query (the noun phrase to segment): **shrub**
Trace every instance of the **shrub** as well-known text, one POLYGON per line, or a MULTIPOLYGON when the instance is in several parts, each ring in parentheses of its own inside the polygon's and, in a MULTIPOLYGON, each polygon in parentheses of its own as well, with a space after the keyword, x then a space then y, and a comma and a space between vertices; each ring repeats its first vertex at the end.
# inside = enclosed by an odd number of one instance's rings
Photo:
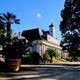
POLYGON ((45 61, 49 61, 50 59, 50 57, 48 53, 46 51, 43 55, 43 60, 45 61))
POLYGON ((31 53, 31 58, 32 64, 39 64, 40 63, 40 59, 41 61, 42 59, 38 52, 35 52, 31 53))

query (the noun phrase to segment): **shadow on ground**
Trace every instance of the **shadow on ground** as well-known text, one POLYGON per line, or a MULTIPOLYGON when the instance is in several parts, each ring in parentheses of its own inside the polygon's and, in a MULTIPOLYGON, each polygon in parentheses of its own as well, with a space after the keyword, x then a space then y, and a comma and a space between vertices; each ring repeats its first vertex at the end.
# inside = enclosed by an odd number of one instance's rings
POLYGON ((38 67, 40 66, 28 67, 24 67, 20 68, 20 71, 18 72, 0 72, 0 77, 6 77, 7 79, 8 80, 80 80, 80 67, 78 66, 66 66, 68 65, 64 66, 60 66, 58 65, 54 67, 54 65, 50 66, 51 65, 44 65, 46 66, 41 65, 43 66, 38 67))

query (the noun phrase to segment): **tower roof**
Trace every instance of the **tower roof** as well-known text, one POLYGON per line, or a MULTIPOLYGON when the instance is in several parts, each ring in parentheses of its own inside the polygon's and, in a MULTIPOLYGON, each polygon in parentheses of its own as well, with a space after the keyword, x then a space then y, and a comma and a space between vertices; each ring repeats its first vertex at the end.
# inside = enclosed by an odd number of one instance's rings
POLYGON ((49 27, 53 27, 54 26, 52 22, 49 26, 49 27))

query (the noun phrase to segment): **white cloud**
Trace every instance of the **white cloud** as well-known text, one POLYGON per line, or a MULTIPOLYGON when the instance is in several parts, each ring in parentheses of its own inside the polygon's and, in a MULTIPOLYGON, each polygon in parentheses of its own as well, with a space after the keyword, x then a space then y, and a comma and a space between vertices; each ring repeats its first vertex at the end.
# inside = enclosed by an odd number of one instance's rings
POLYGON ((41 13, 37 13, 37 18, 41 18, 42 17, 41 13))

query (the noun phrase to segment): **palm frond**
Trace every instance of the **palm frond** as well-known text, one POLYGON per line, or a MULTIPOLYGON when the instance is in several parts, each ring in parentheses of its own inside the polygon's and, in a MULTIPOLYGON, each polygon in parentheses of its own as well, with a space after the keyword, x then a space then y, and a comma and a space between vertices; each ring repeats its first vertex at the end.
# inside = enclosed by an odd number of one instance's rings
POLYGON ((16 19, 16 17, 13 13, 12 15, 12 19, 16 19))
POLYGON ((0 16, 0 20, 2 21, 7 20, 2 16, 0 16))
POLYGON ((10 18, 9 16, 8 18, 8 13, 4 14, 3 13, 3 17, 6 19, 4 20, 9 20, 10 18))
POLYGON ((16 19, 14 22, 17 24, 20 24, 20 19, 16 19))

